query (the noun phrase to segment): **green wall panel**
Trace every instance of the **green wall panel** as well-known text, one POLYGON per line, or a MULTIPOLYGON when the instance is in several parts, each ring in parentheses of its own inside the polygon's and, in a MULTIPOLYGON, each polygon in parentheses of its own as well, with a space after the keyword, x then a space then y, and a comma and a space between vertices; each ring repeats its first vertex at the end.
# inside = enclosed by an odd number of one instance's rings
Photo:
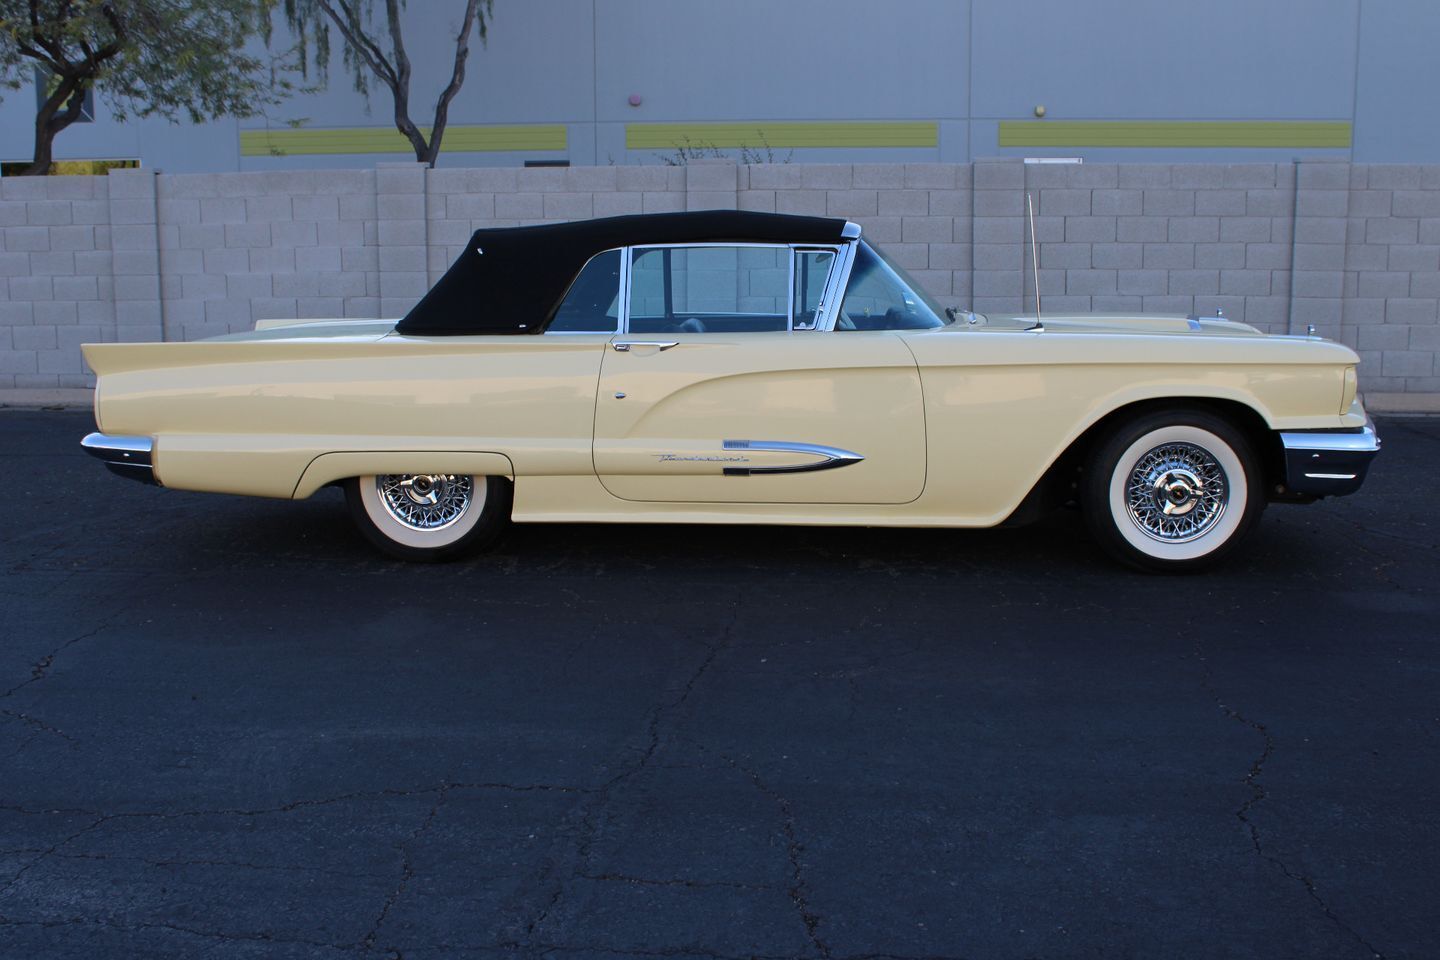
POLYGON ((1350 122, 1278 121, 1069 121, 1000 121, 998 139, 999 147, 1051 147, 1238 148, 1348 148, 1351 144, 1351 126, 1350 122))

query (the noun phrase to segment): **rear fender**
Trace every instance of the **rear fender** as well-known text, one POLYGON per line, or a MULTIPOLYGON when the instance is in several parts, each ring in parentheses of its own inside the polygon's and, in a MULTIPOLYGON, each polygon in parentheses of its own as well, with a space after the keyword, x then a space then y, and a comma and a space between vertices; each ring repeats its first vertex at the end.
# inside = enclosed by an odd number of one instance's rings
POLYGON ((328 453, 316 457, 305 469, 293 493, 293 499, 305 499, 325 485, 352 477, 380 474, 418 474, 423 473, 514 477, 514 468, 509 458, 503 454, 455 451, 354 451, 328 453))

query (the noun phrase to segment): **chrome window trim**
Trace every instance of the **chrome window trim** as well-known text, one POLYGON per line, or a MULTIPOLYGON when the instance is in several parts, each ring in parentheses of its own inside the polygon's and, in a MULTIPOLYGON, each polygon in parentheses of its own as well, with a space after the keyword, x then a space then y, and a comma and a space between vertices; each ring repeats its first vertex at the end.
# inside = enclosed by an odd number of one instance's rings
POLYGON ((621 267, 618 281, 620 289, 617 295, 617 311, 619 311, 614 329, 553 331, 548 328, 553 319, 553 315, 547 323, 547 329, 542 332, 542 336, 554 335, 559 336, 582 335, 614 336, 622 331, 623 303, 626 287, 628 258, 624 255, 625 247, 615 247, 596 252, 590 257, 575 274, 556 307, 556 313, 568 296, 576 281, 593 260, 612 252, 619 252, 621 256, 621 267))
POLYGON ((794 325, 794 310, 796 295, 804 292, 795 290, 795 264, 799 257, 807 253, 831 252, 832 256, 825 282, 821 290, 817 311, 816 321, 813 327, 801 328, 797 332, 814 333, 823 331, 823 318, 830 302, 830 293, 836 272, 839 268, 844 256, 843 244, 813 243, 815 244, 791 244, 791 332, 796 332, 794 325))
POLYGON ((686 311, 686 316, 704 317, 709 316, 742 317, 773 317, 776 315, 768 312, 750 311, 727 311, 697 310, 695 311, 686 311))
POLYGON ((795 312, 794 308, 796 271, 795 271, 797 255, 795 246, 792 244, 787 246, 787 280, 785 297, 786 305, 786 333, 793 333, 795 312))
POLYGON ((630 332, 632 292, 631 284, 633 260, 637 252, 651 249, 703 247, 749 247, 790 250, 790 291, 786 332, 811 334, 833 331, 838 320, 839 309, 854 263, 856 250, 861 231, 859 226, 847 221, 841 243, 708 242, 629 245, 617 248, 622 254, 620 312, 618 336, 628 336, 630 332), (822 294, 821 308, 814 330, 794 331, 794 281, 795 257, 800 250, 834 250, 836 256, 822 294))
POLYGON ((632 252, 634 247, 627 245, 620 248, 622 257, 619 330, 617 336, 628 335, 631 293, 630 289, 632 252))
POLYGON ((651 243, 633 245, 627 248, 634 251, 671 248, 738 247, 746 247, 780 249, 797 246, 792 242, 748 241, 701 241, 699 242, 651 243))
POLYGON ((795 243, 731 241, 727 242, 664 243, 633 245, 623 248, 622 282, 624 290, 621 329, 621 334, 630 334, 631 304, 630 267, 638 253, 654 249, 731 248, 783 249, 789 251, 789 291, 787 295, 787 327, 785 332, 790 332, 793 324, 793 295, 794 253, 795 243))

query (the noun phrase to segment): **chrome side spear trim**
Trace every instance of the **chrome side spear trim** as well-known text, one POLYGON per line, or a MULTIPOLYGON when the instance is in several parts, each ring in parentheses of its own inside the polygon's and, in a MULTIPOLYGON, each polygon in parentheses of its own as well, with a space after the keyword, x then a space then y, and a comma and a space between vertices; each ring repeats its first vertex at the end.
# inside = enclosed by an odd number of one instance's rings
POLYGON ((722 473, 727 476, 750 476, 760 474, 782 474, 811 472, 848 466, 865 460, 863 455, 840 448, 801 442, 737 440, 725 440, 722 447, 727 450, 774 451, 814 455, 825 459, 793 465, 784 465, 745 467, 725 467, 722 473))

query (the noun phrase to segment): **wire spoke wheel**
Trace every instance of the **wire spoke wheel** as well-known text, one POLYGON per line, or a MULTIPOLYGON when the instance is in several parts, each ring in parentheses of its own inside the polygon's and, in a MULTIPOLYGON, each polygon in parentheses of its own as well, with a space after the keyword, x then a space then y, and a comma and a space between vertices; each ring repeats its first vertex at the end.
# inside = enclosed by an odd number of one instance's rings
POLYGON ((1081 484, 1081 500, 1086 523, 1098 544, 1116 559, 1141 569, 1174 572, 1203 568, 1229 553, 1255 524, 1264 505, 1264 478, 1247 436, 1232 423, 1210 411, 1183 409, 1158 410, 1118 423, 1090 453, 1081 484))
POLYGON ((1165 443, 1147 451, 1131 468, 1126 487, 1126 499, 1130 520, 1148 536, 1165 543, 1183 543, 1204 535, 1222 518, 1228 501, 1229 485, 1225 470, 1210 452, 1192 443, 1165 443))
POLYGON ((387 512, 402 524, 417 530, 431 531, 443 529, 461 518, 471 506, 474 488, 473 477, 460 475, 378 475, 375 479, 376 489, 387 512))
POLYGON ((344 483, 349 510, 362 535, 381 550, 399 559, 430 562, 454 559, 493 542, 509 520, 514 495, 510 483, 504 477, 475 475, 425 474, 392 474, 352 477, 344 483))

